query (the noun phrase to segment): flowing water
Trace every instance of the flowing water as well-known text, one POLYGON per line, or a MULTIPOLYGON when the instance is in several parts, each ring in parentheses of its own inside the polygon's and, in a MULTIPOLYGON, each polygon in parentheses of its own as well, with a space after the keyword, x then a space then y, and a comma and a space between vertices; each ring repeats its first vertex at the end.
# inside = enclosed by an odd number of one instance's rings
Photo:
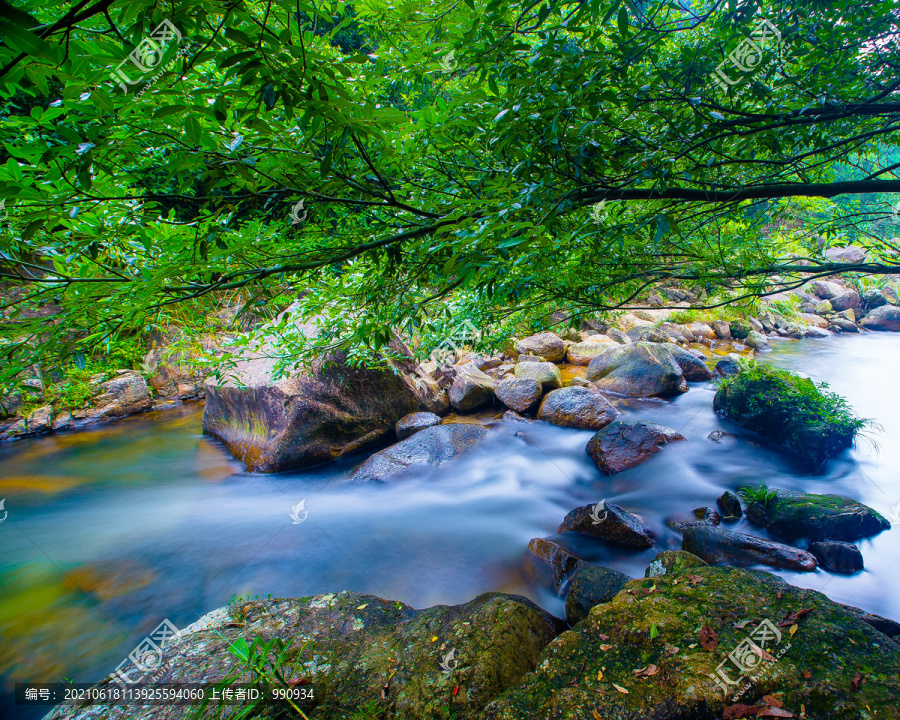
MULTIPOLYGON (((592 541, 571 545, 588 559, 638 577, 659 549, 680 547, 680 537, 665 527, 666 518, 713 505, 722 491, 765 480, 769 486, 846 495, 866 503, 894 521, 900 511, 900 379, 895 359, 900 356, 900 334, 870 334, 818 340, 774 342, 767 361, 805 373, 848 398, 858 413, 881 424, 870 436, 815 476, 715 416, 711 407, 715 386, 701 382, 673 401, 618 401, 624 420, 646 419, 669 425, 688 439, 669 446, 647 464, 611 477, 602 476, 583 452, 591 433, 538 424, 493 423, 489 440, 453 464, 374 488, 342 484, 367 453, 308 471, 267 475, 247 474, 218 443, 201 435, 201 405, 128 419, 98 430, 18 442, 0 449, 0 492, 7 514, 0 527, 0 717, 31 719, 43 714, 13 707, 11 692, 14 682, 97 681, 115 668, 148 632, 166 618, 180 628, 238 595, 302 596, 346 589, 401 600, 415 607, 464 602, 485 591, 520 592, 561 617, 565 606, 534 574, 526 550, 530 538, 551 536, 569 509, 605 498, 641 515, 659 540, 656 548, 644 551, 614 549, 592 541), (729 433, 719 444, 707 438, 713 429, 729 433)), ((894 529, 860 543, 867 570, 850 578, 826 573, 779 573, 789 582, 825 592, 832 599, 900 620, 900 521, 894 529)), ((766 535, 741 521, 737 531, 766 535)))

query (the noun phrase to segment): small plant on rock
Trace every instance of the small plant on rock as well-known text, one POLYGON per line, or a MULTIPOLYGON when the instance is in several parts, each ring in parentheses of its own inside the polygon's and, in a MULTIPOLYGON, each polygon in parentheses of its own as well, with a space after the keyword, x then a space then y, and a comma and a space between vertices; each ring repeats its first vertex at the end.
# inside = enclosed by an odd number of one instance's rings
POLYGON ((768 511, 768 504, 776 499, 777 494, 776 490, 767 488, 765 481, 761 480, 757 486, 744 486, 739 489, 738 494, 747 502, 760 502, 763 506, 764 510, 768 511))

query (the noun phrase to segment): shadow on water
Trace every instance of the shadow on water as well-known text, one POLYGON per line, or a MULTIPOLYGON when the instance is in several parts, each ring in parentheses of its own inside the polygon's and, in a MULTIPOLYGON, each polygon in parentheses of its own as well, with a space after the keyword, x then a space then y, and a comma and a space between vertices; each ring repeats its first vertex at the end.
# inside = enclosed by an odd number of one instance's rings
MULTIPOLYGON (((464 602, 485 591, 525 594, 556 615, 564 615, 563 602, 533 576, 525 548, 532 537, 555 537, 556 527, 571 508, 605 498, 640 514, 657 538, 657 548, 636 552, 587 541, 571 546, 588 559, 638 577, 659 549, 678 549, 681 537, 666 528, 666 518, 713 504, 722 491, 764 480, 771 486, 841 494, 859 499, 888 516, 900 500, 900 446, 888 441, 900 431, 900 380, 891 362, 900 350, 900 337, 888 333, 776 344, 767 361, 806 373, 847 397, 861 415, 879 420, 878 450, 864 442, 815 476, 801 471, 786 457, 764 446, 711 412, 714 386, 701 382, 675 401, 617 401, 625 420, 647 419, 671 426, 688 439, 671 445, 646 465, 608 478, 600 474, 583 452, 590 433, 537 424, 492 423, 488 441, 450 466, 411 474, 388 485, 363 487, 343 483, 366 454, 307 471, 268 475, 248 474, 215 442, 202 436, 199 405, 132 419, 102 429, 27 441, 0 448, 0 493, 9 515, 0 526, 0 671, 7 693, 17 681, 97 681, 122 661, 144 635, 166 617, 181 628, 236 595, 300 596, 347 589, 401 600, 415 607, 464 602), (295 524, 290 509, 303 499, 308 516, 295 524), (713 429, 728 433, 719 444, 707 438, 713 429)), ((861 543, 867 569, 856 576, 780 573, 787 580, 883 615, 900 619, 900 582, 893 568, 900 544, 896 529, 861 543)), ((0 697, 5 717, 41 717, 13 707, 9 695, 0 697)), ((734 529, 765 536, 744 521, 734 529)))

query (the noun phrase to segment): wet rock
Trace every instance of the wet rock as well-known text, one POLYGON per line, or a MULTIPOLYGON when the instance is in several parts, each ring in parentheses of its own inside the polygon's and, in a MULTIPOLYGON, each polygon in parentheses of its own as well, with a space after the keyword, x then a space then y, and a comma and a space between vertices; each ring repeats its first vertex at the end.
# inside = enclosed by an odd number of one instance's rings
POLYGON ((890 619, 871 613, 867 612, 855 607, 847 605, 839 604, 840 607, 886 636, 896 640, 900 639, 900 623, 890 619))
POLYGON ((721 340, 730 340, 731 338, 730 324, 728 322, 721 320, 716 320, 711 324, 717 338, 721 340))
POLYGON ((790 546, 748 535, 741 534, 719 527, 704 524, 685 529, 682 541, 682 549, 695 555, 712 564, 725 563, 737 566, 765 565, 802 572, 815 571, 816 563, 814 556, 807 552, 790 546))
POLYGON ((655 327, 651 326, 635 326, 626 331, 626 335, 630 338, 633 343, 643 341, 657 343, 665 343, 670 341, 669 337, 666 333, 655 327))
POLYGON ((63 411, 54 417, 52 424, 52 429, 55 431, 59 431, 67 429, 71 426, 73 419, 71 412, 67 411, 63 411))
POLYGON ((639 517, 615 504, 600 501, 600 503, 578 507, 568 513, 558 528, 556 533, 578 532, 590 535, 611 542, 630 547, 644 549, 653 546, 653 539, 639 517))
POLYGON ((561 388, 563 384, 561 374, 559 369, 555 364, 548 362, 528 362, 526 363, 518 363, 515 368, 515 377, 521 379, 530 379, 538 381, 542 386, 542 390, 546 392, 557 388, 561 388))
POLYGON ((702 357, 698 357, 692 352, 673 344, 667 344, 666 346, 681 369, 685 379, 689 381, 707 381, 711 380, 713 376, 713 372, 703 360, 702 357))
POLYGON ((798 333, 799 337, 806 338, 822 339, 831 337, 831 332, 825 329, 813 326, 814 327, 806 327, 800 328, 798 333))
POLYGON ((717 378, 722 378, 734 375, 740 372, 740 367, 736 358, 725 356, 717 361, 713 375, 717 378))
POLYGON ((450 388, 449 395, 451 407, 458 412, 471 412, 491 402, 497 382, 485 373, 479 370, 473 364, 466 364, 459 367, 456 378, 450 388))
POLYGON ((570 381, 569 386, 580 387, 584 387, 596 391, 596 389, 592 383, 584 378, 580 377, 575 377, 570 381))
POLYGON ((620 344, 630 344, 631 341, 627 334, 621 330, 617 328, 609 328, 604 332, 607 336, 616 342, 620 344))
POLYGON ((52 430, 53 413, 53 409, 52 405, 45 405, 32 411, 25 417, 17 421, 7 429, 6 435, 11 438, 26 435, 34 435, 46 433, 52 430))
POLYGON ((620 413, 602 394, 584 387, 570 386, 554 390, 547 394, 542 401, 537 415, 538 419, 563 427, 598 430, 612 423, 620 413))
POLYGON ((697 519, 705 523, 713 525, 719 525, 721 521, 721 517, 717 511, 710 507, 700 507, 692 510, 692 512, 697 519))
POLYGON ((441 418, 434 413, 422 412, 416 412, 405 416, 398 421, 395 425, 395 430, 398 440, 403 440, 417 432, 423 429, 441 424, 441 418))
POLYGON ((744 344, 758 351, 763 352, 771 349, 769 342, 766 336, 759 332, 755 331, 751 331, 748 336, 744 340, 744 344))
POLYGON ((608 338, 605 342, 602 342, 590 340, 573 344, 568 347, 567 352, 567 358, 568 362, 576 365, 586 366, 595 357, 601 354, 606 350, 619 344, 608 338))
POLYGON ((516 360, 516 363, 539 362, 546 362, 546 359, 544 357, 535 355, 527 354, 519 354, 516 360))
POLYGON ((678 574, 690 568, 699 567, 708 567, 707 563, 698 557, 690 553, 683 551, 663 551, 658 554, 645 570, 644 578, 658 577, 669 574, 678 574))
POLYGON ((549 565, 553 569, 554 587, 557 592, 563 587, 569 576, 584 565, 584 561, 571 553, 554 541, 541 538, 535 538, 529 541, 528 550, 536 557, 549 565))
POLYGON ((822 495, 780 489, 775 491, 775 496, 764 503, 757 500, 749 503, 746 509, 748 519, 755 524, 765 528, 771 533, 790 542, 803 538, 813 541, 835 540, 842 541, 853 541, 875 535, 891 527, 890 522, 870 507, 845 497, 830 494, 822 495))
POLYGON ((841 312, 859 307, 861 300, 860 295, 854 290, 846 290, 829 300, 835 312, 841 312))
POLYGON ((594 606, 608 602, 632 579, 628 575, 609 568, 596 566, 587 566, 577 570, 574 575, 569 586, 566 601, 566 619, 570 625, 575 625, 586 617, 594 606))
POLYGON ((842 317, 838 317, 831 320, 827 328, 833 332, 840 332, 859 333, 860 331, 858 326, 853 322, 842 317))
POLYGON ((819 315, 826 315, 833 312, 833 306, 829 300, 821 300, 815 304, 815 312, 819 315))
POLYGON ((659 330, 667 335, 677 342, 686 343, 695 342, 696 338, 687 326, 670 322, 664 322, 659 326, 659 330))
MULTIPOLYGON (((538 654, 565 626, 524 597, 488 592, 463 605, 441 605, 420 610, 371 595, 345 592, 336 594, 245 602, 233 618, 225 608, 210 613, 185 629, 163 648, 161 668, 151 676, 156 683, 217 683, 234 671, 247 670, 232 682, 246 685, 259 680, 244 666, 238 665, 228 648, 239 640, 280 638, 294 650, 282 668, 290 682, 305 678, 315 690, 315 699, 298 704, 312 718, 360 718, 359 709, 377 703, 381 720, 440 717, 451 696, 454 714, 461 720, 476 720, 484 706, 535 668, 538 654), (454 687, 466 688, 453 696, 454 687)), ((47 717, 51 720, 187 720, 197 708, 175 704, 153 705, 131 702, 93 704, 89 702, 55 707, 47 717)), ((112 686, 113 674, 99 685, 112 686)), ((268 710, 251 715, 256 718, 270 715, 268 710)), ((135 669, 129 662, 123 670, 135 669)))
POLYGON ((529 423, 533 423, 534 421, 523 416, 511 410, 507 410, 501 418, 502 421, 507 422, 529 423))
POLYGON ((887 299, 881 290, 875 289, 871 289, 865 291, 862 295, 862 301, 870 310, 887 304, 887 299))
POLYGON ((470 449, 486 437, 487 431, 484 427, 470 423, 456 423, 433 426, 423 429, 406 439, 370 456, 350 477, 350 482, 383 482, 407 471, 429 466, 434 467, 444 465, 470 449))
POLYGON ((693 333, 696 338, 705 338, 709 340, 713 340, 717 339, 717 335, 714 329, 710 325, 703 323, 693 323, 687 325, 688 329, 693 333))
POLYGON ((710 432, 707 436, 707 438, 715 442, 720 443, 724 437, 728 435, 723 431, 719 430, 715 430, 710 432))
POLYGON ((487 706, 480 720, 581 720, 595 717, 619 720, 715 720, 741 717, 777 718, 779 705, 784 707, 780 717, 799 716, 803 707, 806 717, 852 720, 873 716, 875 708, 886 720, 900 718, 895 698, 900 694, 900 683, 896 670, 900 662, 900 647, 847 610, 818 592, 794 587, 769 573, 723 567, 691 567, 653 578, 633 580, 610 601, 593 609, 587 618, 551 642, 537 661, 537 668, 487 706), (774 660, 766 660, 754 655, 739 667, 728 655, 750 644, 764 646, 774 660), (753 708, 751 714, 734 712, 737 701, 753 708), (866 681, 853 685, 854 673, 861 672, 866 681), (793 636, 788 632, 791 624, 799 626, 793 636))
POLYGON ((564 359, 566 352, 566 346, 563 340, 557 335, 551 332, 542 332, 517 341, 515 345, 517 352, 521 354, 528 354, 541 356, 550 362, 560 362, 564 359))
POLYGON ((810 290, 818 297, 822 299, 829 300, 843 292, 844 288, 836 283, 822 280, 818 280, 810 283, 810 290))
POLYGON ((624 421, 614 423, 596 433, 587 444, 586 451, 599 469, 608 475, 620 472, 636 466, 648 460, 670 442, 686 439, 674 430, 661 425, 644 422, 632 422, 624 421))
POLYGON ((893 305, 885 305, 872 310, 861 320, 860 324, 867 329, 885 331, 900 332, 900 308, 893 305))
POLYGON ((808 549, 815 556, 822 567, 832 572, 844 574, 852 574, 864 569, 863 557, 859 549, 854 544, 843 542, 812 542, 808 549))
POLYGON ((817 314, 801 313, 799 318, 806 323, 821 328, 827 328, 829 321, 817 314))
POLYGON ((706 507, 702 507, 692 510, 692 515, 687 519, 682 516, 675 516, 665 521, 668 527, 677 532, 683 533, 687 528, 705 524, 706 525, 716 526, 720 524, 721 520, 719 513, 712 508, 706 507))
POLYGON ((682 369, 666 345, 643 342, 639 342, 624 346, 616 347, 593 359, 588 366, 587 379, 593 382, 600 389, 631 397, 670 396, 686 392, 688 388, 682 369))
POLYGON ((543 393, 542 384, 538 380, 525 378, 508 378, 501 381, 497 386, 495 393, 496 397, 506 406, 518 412, 527 412, 534 408, 539 401, 543 393))
POLYGON ((748 322, 739 319, 737 320, 731 321, 729 325, 731 334, 733 338, 742 340, 746 338, 753 329, 748 322))
POLYGON ((717 499, 717 504, 722 511, 725 521, 740 519, 743 514, 739 497, 733 491, 727 490, 717 499))
POLYGON ((765 328, 761 322, 756 318, 751 317, 747 320, 752 329, 762 334, 765 333, 765 328))

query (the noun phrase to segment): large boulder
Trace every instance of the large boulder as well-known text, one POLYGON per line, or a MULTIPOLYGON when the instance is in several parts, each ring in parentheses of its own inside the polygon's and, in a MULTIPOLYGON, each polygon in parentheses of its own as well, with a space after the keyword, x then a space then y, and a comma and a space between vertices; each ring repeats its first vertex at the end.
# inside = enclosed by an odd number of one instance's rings
POLYGON ((842 312, 850 309, 854 309, 860 306, 861 299, 858 293, 854 290, 845 290, 830 300, 832 307, 835 312, 842 312))
POLYGON ((667 335, 677 342, 688 343, 696 341, 696 338, 687 326, 670 322, 664 322, 659 325, 659 330, 667 335))
POLYGON ((864 317, 860 323, 863 327, 872 330, 900 332, 900 308, 893 305, 883 305, 872 310, 864 317))
POLYGON ((295 372, 280 380, 273 380, 274 362, 265 352, 238 361, 236 366, 221 383, 210 377, 205 384, 207 398, 203 418, 204 432, 223 441, 232 454, 254 472, 274 472, 316 465, 355 451, 379 441, 392 431, 395 423, 404 416, 419 409, 418 397, 401 376, 389 371, 348 367, 338 355, 315 362, 310 372, 295 372))
POLYGON ((653 546, 653 538, 638 516, 625 510, 618 505, 601 500, 599 503, 578 507, 568 513, 558 528, 556 533, 577 532, 590 535, 617 544, 635 548, 644 549, 653 546))
POLYGON ((99 388, 92 401, 95 409, 91 414, 93 418, 106 418, 121 417, 149 410, 152 406, 150 390, 145 379, 140 372, 123 370, 118 372, 117 376, 100 384, 99 388))
POLYGON ((586 451, 598 468, 608 475, 620 472, 636 466, 648 460, 670 442, 685 439, 681 434, 665 426, 646 422, 631 422, 623 421, 609 425, 595 434, 586 445, 586 451))
POLYGON ((536 380, 541 383, 544 393, 563 386, 560 370, 556 365, 550 362, 520 362, 515 367, 514 373, 516 378, 536 380))
POLYGON ((859 428, 859 422, 839 397, 819 390, 812 381, 762 363, 751 363, 747 370, 724 380, 715 395, 714 409, 721 417, 730 419, 745 428, 758 433, 772 443, 793 453, 806 465, 812 468, 818 467, 827 460, 850 447, 859 428))
POLYGON ((534 408, 542 396, 543 390, 541 382, 535 379, 511 377, 503 379, 497 386, 495 392, 496 397, 507 407, 519 413, 526 412, 534 408))
POLYGON ((566 618, 570 625, 574 625, 587 617, 591 609, 598 604, 609 602, 632 578, 625 574, 610 568, 595 566, 582 567, 576 571, 569 585, 566 601, 566 618))
POLYGON ((863 262, 866 258, 866 251, 862 248, 854 246, 848 246, 839 248, 829 248, 824 251, 824 255, 826 259, 832 262, 851 263, 858 263, 863 262))
POLYGON ((587 379, 592 381, 599 389, 630 397, 671 396, 685 392, 689 389, 682 370, 667 345, 644 342, 638 342, 611 349, 592 360, 588 366, 587 379))
POLYGON ((450 388, 449 395, 451 407, 458 412, 470 412, 478 409, 491 402, 494 396, 494 391, 497 385, 496 381, 471 363, 466 363, 458 368, 457 374, 450 388))
POLYGON ((588 365, 592 359, 607 350, 618 345, 616 341, 610 339, 603 336, 595 336, 604 340, 596 341, 592 339, 570 345, 567 350, 567 359, 569 363, 584 366, 588 365))
POLYGON ((829 300, 843 292, 844 288, 839 284, 829 281, 821 280, 817 280, 810 283, 810 289, 816 296, 822 299, 829 300))
POLYGON ((828 720, 900 719, 900 674, 900 647, 851 611, 815 591, 794 587, 769 573, 732 568, 695 566, 672 570, 662 575, 631 581, 611 601, 593 607, 588 617, 550 643, 538 660, 536 669, 486 707, 481 720, 712 720, 746 718, 802 717, 828 720))
POLYGON ((446 464, 468 450, 486 437, 488 431, 483 426, 470 423, 453 423, 428 427, 417 432, 404 440, 370 456, 350 477, 351 482, 381 482, 405 472, 426 467, 436 467, 446 464))
POLYGON ((605 397, 595 390, 584 387, 571 386, 554 390, 547 394, 542 401, 537 415, 538 419, 560 426, 582 429, 598 430, 610 424, 620 413, 605 397))
POLYGON ((812 541, 853 541, 875 535, 891 527, 890 522, 870 507, 848 498, 836 495, 820 495, 780 489, 772 491, 772 495, 764 500, 754 500, 747 505, 746 512, 748 519, 755 524, 764 527, 771 533, 791 543, 802 538, 812 541))
POLYGON ((830 571, 842 574, 853 574, 864 569, 863 557, 858 547, 850 543, 842 542, 815 542, 810 544, 809 551, 815 556, 822 567, 830 571))
MULTIPOLYGON (((441 605, 419 610, 399 602, 347 591, 336 594, 248 602, 211 612, 164 644, 161 668, 152 675, 153 682, 216 684, 235 672, 234 685, 258 682, 258 677, 228 649, 260 638, 264 642, 280 637, 289 648, 288 661, 281 668, 293 686, 314 688, 314 700, 295 701, 312 718, 360 718, 359 709, 377 706, 380 719, 448 718, 448 707, 459 720, 477 720, 484 706, 535 668, 538 654, 565 626, 525 597, 487 592, 462 605, 441 605)), ((89 701, 55 707, 46 720, 188 720, 198 708, 187 704, 142 704, 129 701, 93 703, 89 701)), ((115 690, 112 674, 99 685, 115 690)), ((263 709, 250 717, 275 717, 263 709)), ((136 667, 128 663, 124 670, 133 671, 136 667)))
POLYGON ((801 572, 810 572, 815 570, 817 564, 813 555, 808 552, 783 544, 739 533, 709 524, 699 524, 685 529, 682 541, 682 549, 693 554, 711 564, 727 564, 741 566, 764 565, 801 572))
POLYGON ((417 432, 423 429, 441 424, 441 418, 434 413, 424 412, 416 412, 403 417, 395 425, 395 430, 398 440, 403 440, 417 432))
POLYGON ((564 358, 566 354, 566 346, 564 341, 557 335, 551 332, 542 332, 517 341, 515 344, 516 351, 520 354, 530 354, 544 357, 547 361, 554 362, 561 362, 564 358))

